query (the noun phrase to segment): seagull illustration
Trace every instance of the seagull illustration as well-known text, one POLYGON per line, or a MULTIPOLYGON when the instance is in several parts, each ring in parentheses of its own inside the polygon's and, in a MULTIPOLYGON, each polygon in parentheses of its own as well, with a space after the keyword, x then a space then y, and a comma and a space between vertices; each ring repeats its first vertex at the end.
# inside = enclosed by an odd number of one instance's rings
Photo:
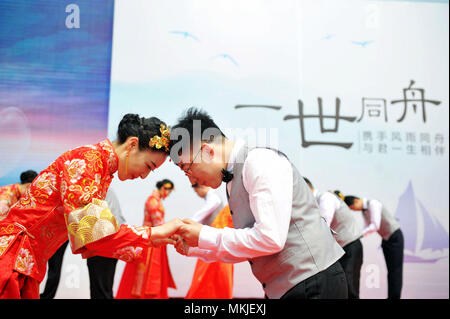
POLYGON ((334 37, 336 35, 334 34, 327 34, 326 36, 321 39, 326 40, 328 40, 334 37))
POLYGON ((186 38, 190 37, 191 38, 195 40, 200 42, 200 40, 194 35, 188 32, 182 31, 170 31, 170 33, 184 36, 186 38))
POLYGON ((219 54, 219 55, 211 57, 211 59, 219 58, 220 57, 225 59, 229 59, 234 65, 238 67, 238 64, 230 55, 226 54, 219 54))
POLYGON ((369 44, 373 42, 374 41, 352 41, 352 43, 356 45, 361 45, 359 46, 364 47, 369 44))

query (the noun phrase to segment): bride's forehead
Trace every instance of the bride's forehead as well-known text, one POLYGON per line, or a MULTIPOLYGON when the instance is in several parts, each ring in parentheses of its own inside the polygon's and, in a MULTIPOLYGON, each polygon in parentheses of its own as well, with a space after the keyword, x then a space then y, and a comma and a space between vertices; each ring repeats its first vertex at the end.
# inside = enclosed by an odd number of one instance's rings
POLYGON ((144 156, 145 156, 145 159, 155 161, 161 161, 165 160, 165 159, 167 155, 164 153, 163 152, 147 151, 144 156))

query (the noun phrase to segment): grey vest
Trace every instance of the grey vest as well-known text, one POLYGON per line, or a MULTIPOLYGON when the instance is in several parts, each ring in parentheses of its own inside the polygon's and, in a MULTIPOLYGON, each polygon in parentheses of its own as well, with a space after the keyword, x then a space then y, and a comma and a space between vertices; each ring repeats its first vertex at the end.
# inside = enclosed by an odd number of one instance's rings
MULTIPOLYGON (((378 231, 379 235, 385 240, 387 241, 390 237, 396 230, 400 228, 400 227, 397 221, 393 215, 384 207, 386 206, 382 204, 382 211, 381 218, 380 227, 378 231)), ((366 222, 370 224, 370 214, 367 213, 367 210, 363 210, 363 216, 366 222)), ((370 202, 370 200, 369 199, 368 202, 368 206, 370 202)))
MULTIPOLYGON (((293 199, 290 223, 286 242, 283 249, 278 253, 254 258, 249 260, 254 275, 261 282, 267 296, 274 299, 282 297, 287 291, 300 282, 326 269, 340 258, 345 253, 333 237, 330 229, 322 217, 314 196, 295 166, 291 163, 293 174, 293 199)), ((234 228, 239 229, 254 226, 255 220, 249 204, 249 195, 243 184, 242 173, 245 160, 250 149, 245 145, 239 151, 237 155, 237 161, 234 165, 233 172, 234 176, 230 192, 227 196, 232 217, 234 228)), ((273 150, 284 156, 281 152, 273 150)))
MULTIPOLYGON (((362 230, 357 221, 355 215, 343 200, 335 195, 331 193, 330 194, 340 202, 340 206, 335 212, 333 219, 330 224, 330 228, 335 232, 334 235, 336 240, 342 248, 343 247, 352 242, 362 237, 362 230)), ((316 197, 320 206, 320 198, 324 193, 318 192, 317 197, 316 197)))

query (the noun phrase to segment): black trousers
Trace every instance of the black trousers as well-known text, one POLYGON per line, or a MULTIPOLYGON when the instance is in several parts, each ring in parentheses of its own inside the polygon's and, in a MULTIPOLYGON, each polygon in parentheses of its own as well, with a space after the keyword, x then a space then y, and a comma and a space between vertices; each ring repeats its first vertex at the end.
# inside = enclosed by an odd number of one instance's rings
MULTIPOLYGON (((87 264, 89 272, 90 284, 90 299, 113 299, 113 284, 117 260, 116 259, 98 256, 95 256, 87 259, 87 264)), ((59 284, 64 253, 69 242, 67 241, 62 245, 48 261, 48 273, 47 280, 44 291, 40 296, 41 299, 53 299, 55 295, 59 284)))
POLYGON ((302 281, 292 288, 281 297, 281 299, 347 299, 348 295, 346 277, 341 265, 338 261, 326 269, 302 281))
POLYGON ((87 264, 89 272, 90 282, 90 293, 91 299, 113 299, 113 285, 117 259, 110 258, 99 256, 95 256, 87 259, 87 264))
POLYGON ((343 247, 345 253, 339 261, 345 273, 347 281, 349 299, 359 299, 360 281, 360 277, 361 269, 363 261, 363 247, 359 238, 343 247))
POLYGON ((41 299, 53 299, 56 293, 60 279, 61 272, 61 268, 65 251, 69 241, 65 241, 67 242, 63 243, 50 259, 48 261, 47 281, 43 293, 39 294, 41 299))
POLYGON ((404 238, 401 230, 398 229, 391 235, 387 241, 383 240, 381 245, 385 259, 386 264, 387 268, 388 294, 388 299, 400 299, 402 287, 403 269, 404 240, 404 238))

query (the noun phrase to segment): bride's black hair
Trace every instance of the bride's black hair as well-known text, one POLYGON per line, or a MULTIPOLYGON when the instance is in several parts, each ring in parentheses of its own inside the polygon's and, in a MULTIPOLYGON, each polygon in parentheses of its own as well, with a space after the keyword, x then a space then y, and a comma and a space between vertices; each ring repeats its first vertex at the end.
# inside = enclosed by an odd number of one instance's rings
POLYGON ((130 113, 125 115, 119 123, 117 135, 119 143, 122 144, 126 141, 128 137, 133 136, 139 138, 139 149, 141 150, 150 149, 154 151, 158 151, 166 153, 165 147, 160 148, 150 147, 149 143, 150 139, 156 136, 161 136, 160 128, 162 123, 165 127, 167 123, 165 123, 156 117, 144 118, 146 117, 141 117, 137 114, 132 114, 130 113))

